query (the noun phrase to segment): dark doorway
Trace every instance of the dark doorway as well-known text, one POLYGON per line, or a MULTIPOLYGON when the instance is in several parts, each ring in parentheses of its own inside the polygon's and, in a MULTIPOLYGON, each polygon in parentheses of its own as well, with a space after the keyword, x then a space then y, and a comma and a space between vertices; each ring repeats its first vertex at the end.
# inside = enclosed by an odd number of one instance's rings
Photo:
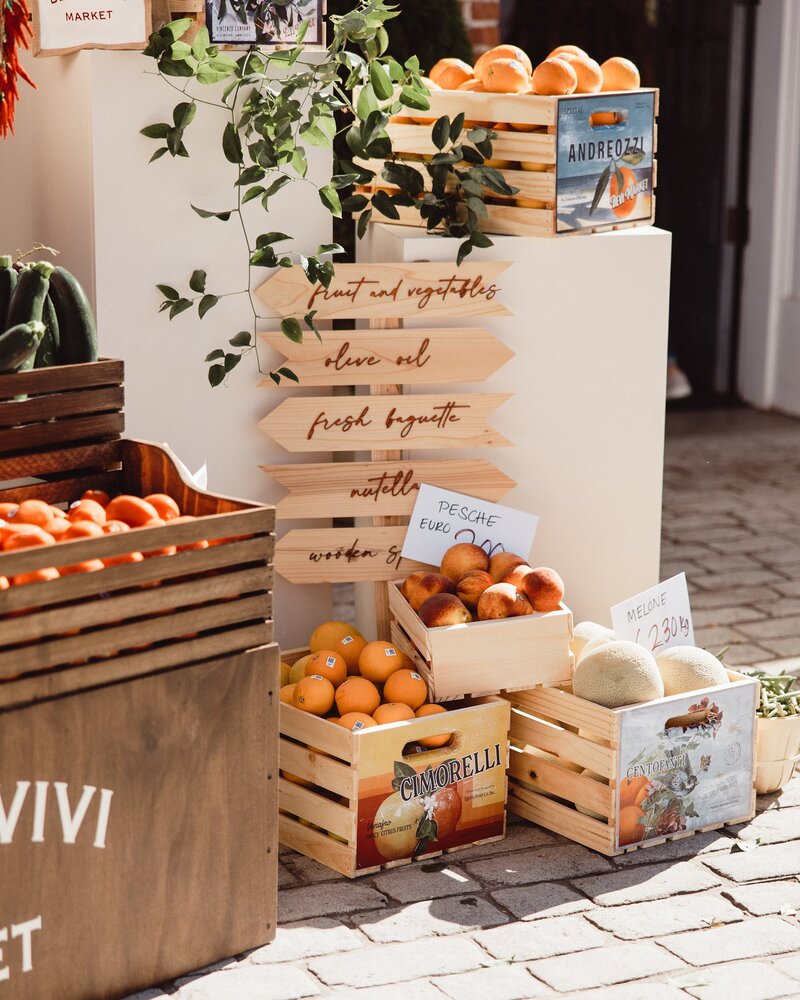
POLYGON ((504 40, 512 41, 530 53, 536 62, 559 44, 578 44, 601 62, 612 55, 626 55, 640 66, 643 84, 660 86, 656 224, 673 232, 672 285, 670 312, 670 346, 700 397, 734 392, 738 317, 738 269, 746 233, 746 171, 749 142, 748 128, 755 0, 602 0, 504 0, 504 40))

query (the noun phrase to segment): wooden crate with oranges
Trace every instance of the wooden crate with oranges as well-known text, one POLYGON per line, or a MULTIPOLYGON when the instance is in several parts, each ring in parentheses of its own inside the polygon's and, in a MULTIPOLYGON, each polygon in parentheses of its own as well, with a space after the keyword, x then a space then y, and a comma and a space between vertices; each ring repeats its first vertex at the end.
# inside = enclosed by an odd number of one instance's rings
POLYGON ((283 654, 283 662, 299 669, 296 682, 281 688, 280 729, 279 836, 281 843, 351 878, 504 837, 509 707, 502 699, 466 700, 445 708, 429 704, 425 682, 390 643, 366 643, 353 629, 351 634, 329 638, 327 645, 337 647, 312 654, 300 649, 283 654), (342 639, 351 638, 359 649, 360 669, 344 666, 342 639))
POLYGON ((513 693, 505 696, 511 706, 509 784, 509 811, 609 856, 750 820, 755 813, 754 771, 755 707, 759 695, 757 680, 728 670, 730 683, 611 710, 575 696, 570 686, 513 693))

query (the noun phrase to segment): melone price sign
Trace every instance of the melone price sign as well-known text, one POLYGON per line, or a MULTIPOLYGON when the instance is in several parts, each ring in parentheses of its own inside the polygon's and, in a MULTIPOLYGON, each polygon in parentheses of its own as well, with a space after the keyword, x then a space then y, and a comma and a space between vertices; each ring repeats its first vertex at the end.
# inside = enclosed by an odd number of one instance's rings
POLYGON ((483 548, 491 555, 501 551, 516 552, 526 557, 530 552, 539 520, 538 516, 422 483, 411 517, 402 551, 403 558, 439 566, 446 550, 457 543, 471 543, 483 548))
POLYGON ((612 625, 617 639, 636 642, 656 654, 670 647, 695 644, 689 597, 685 573, 681 573, 611 608, 612 625))

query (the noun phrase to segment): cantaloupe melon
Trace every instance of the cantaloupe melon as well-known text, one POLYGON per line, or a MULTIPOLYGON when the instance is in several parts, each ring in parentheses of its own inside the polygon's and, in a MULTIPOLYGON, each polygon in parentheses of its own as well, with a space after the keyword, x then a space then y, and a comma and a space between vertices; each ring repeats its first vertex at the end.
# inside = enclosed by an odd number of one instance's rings
MULTIPOLYGON (((591 817, 607 823, 607 817, 577 803, 575 805, 577 810, 591 817)), ((582 770, 583 776, 607 785, 609 784, 609 779, 587 768, 582 770)))
POLYGON ((593 652, 597 649, 606 644, 614 641, 614 636, 597 635, 585 644, 580 654, 576 659, 576 663, 581 661, 586 656, 593 652))
POLYGON ((704 649, 693 646, 677 646, 667 649, 656 657, 656 664, 663 679, 665 695, 681 694, 728 683, 729 679, 725 668, 716 656, 704 649))
POLYGON ((573 637, 570 643, 571 650, 577 662, 586 646, 591 641, 599 637, 603 637, 609 640, 614 639, 614 634, 612 630, 595 622, 589 621, 585 621, 577 624, 574 628, 573 633, 573 637))
POLYGON ((648 650, 632 642, 615 640, 604 644, 584 655, 576 666, 573 681, 573 691, 576 696, 610 708, 642 703, 663 697, 664 685, 654 658, 648 650))

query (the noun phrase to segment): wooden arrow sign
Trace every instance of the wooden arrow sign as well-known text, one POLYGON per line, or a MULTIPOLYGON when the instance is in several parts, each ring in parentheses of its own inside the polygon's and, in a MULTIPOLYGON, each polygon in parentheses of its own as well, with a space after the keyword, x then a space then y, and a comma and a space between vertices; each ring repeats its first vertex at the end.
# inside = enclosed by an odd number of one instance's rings
POLYGON ((378 581, 390 581, 430 566, 400 557, 407 528, 403 526, 392 527, 377 527, 292 530, 276 542, 274 564, 276 570, 289 581, 296 584, 378 581))
MULTIPOLYGON (((279 331, 262 334, 261 339, 283 354, 303 386, 351 385, 463 383, 483 380, 514 356, 513 352, 485 330, 477 328, 435 328, 430 329, 333 331, 323 333, 323 342, 308 336, 300 345, 290 341, 279 331)), ((261 384, 274 389, 273 380, 265 379, 261 384)))
POLYGON ((390 264, 338 264, 328 290, 318 283, 311 286, 300 266, 279 270, 254 293, 281 317, 293 316, 301 318, 310 311, 316 311, 316 319, 437 318, 513 315, 500 302, 497 278, 510 266, 510 262, 463 262, 459 267, 451 262, 394 263, 390 264))
POLYGON ((401 461, 383 462, 299 464, 261 467, 290 492, 276 504, 278 518, 361 517, 408 516, 412 511, 421 482, 460 492, 467 490, 471 496, 496 503, 515 487, 515 482, 485 460, 401 461))
POLYGON ((407 449, 460 448, 511 446, 511 442, 486 424, 486 417, 513 394, 451 395, 427 395, 352 397, 297 397, 285 400, 258 424, 262 430, 289 451, 297 452, 366 451, 407 449))

